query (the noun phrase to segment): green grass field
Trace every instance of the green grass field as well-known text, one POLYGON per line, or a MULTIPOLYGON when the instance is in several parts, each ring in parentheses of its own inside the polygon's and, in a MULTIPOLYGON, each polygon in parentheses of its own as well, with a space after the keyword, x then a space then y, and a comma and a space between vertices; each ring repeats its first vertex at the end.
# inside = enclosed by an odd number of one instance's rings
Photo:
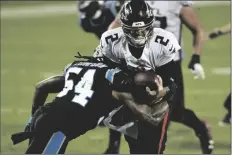
MULTIPOLYGON (((74 60, 75 53, 79 51, 87 55, 91 55, 94 48, 98 45, 98 41, 96 37, 90 34, 83 32, 77 24, 77 16, 74 11, 72 14, 66 14, 54 16, 49 16, 17 18, 5 18, 1 19, 1 153, 6 154, 11 153, 16 154, 20 154, 24 153, 27 146, 27 141, 13 147, 10 137, 11 134, 23 130, 29 116, 35 84, 48 76, 61 73, 65 65, 74 60)), ((215 143, 215 154, 230 154, 231 150, 230 143, 230 126, 222 127, 218 126, 218 122, 222 119, 226 111, 222 106, 224 101, 230 90, 230 76, 227 74, 216 74, 211 71, 215 68, 226 68, 230 67, 230 45, 231 41, 229 35, 220 37, 218 39, 206 42, 204 46, 201 61, 206 73, 206 79, 202 81, 193 79, 191 72, 187 69, 187 65, 190 59, 192 50, 192 38, 190 33, 184 28, 184 48, 186 52, 183 67, 185 81, 186 106, 194 110, 201 119, 206 120, 210 123, 215 143)), ((170 154, 200 154, 200 148, 198 140, 191 129, 179 124, 172 123, 168 133, 168 140, 165 153, 170 154)), ((67 153, 102 153, 108 145, 108 132, 106 128, 98 128, 71 142, 67 149, 67 153)), ((228 23, 230 20, 230 6, 215 6, 211 7, 201 7, 196 10, 198 14, 201 22, 206 31, 209 31, 228 23)), ((127 144, 122 137, 121 153, 129 153, 127 144)), ((12 3, 1 6, 4 8, 15 8, 25 6, 12 3)), ((49 96, 50 101, 53 96, 49 96)))

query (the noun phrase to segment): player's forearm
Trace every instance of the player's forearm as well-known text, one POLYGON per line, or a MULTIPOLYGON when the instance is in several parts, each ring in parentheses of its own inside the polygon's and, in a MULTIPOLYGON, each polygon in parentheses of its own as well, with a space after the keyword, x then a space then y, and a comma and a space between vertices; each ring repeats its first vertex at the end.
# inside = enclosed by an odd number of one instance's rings
POLYGON ((157 119, 157 117, 152 117, 152 113, 151 112, 153 111, 152 108, 147 105, 143 104, 139 104, 134 101, 133 98, 130 93, 122 93, 115 91, 113 91, 113 97, 118 100, 121 100, 134 114, 137 118, 138 119, 145 121, 153 125, 157 126, 158 124, 162 119, 157 119))
POLYGON ((204 42, 204 31, 196 14, 193 8, 191 7, 184 7, 181 9, 180 16, 183 22, 192 33, 193 35, 193 47, 194 53, 200 55, 201 53, 201 49, 204 42))
POLYGON ((204 32, 200 27, 194 35, 193 33, 193 46, 194 54, 201 55, 201 51, 204 41, 204 32))
POLYGON ((33 97, 32 112, 32 116, 36 110, 41 106, 43 106, 50 92, 51 93, 57 93, 61 91, 64 85, 64 76, 54 76, 42 81, 36 85, 35 92, 33 97))
POLYGON ((124 102, 129 109, 136 115, 138 119, 145 121, 148 123, 153 125, 156 126, 159 124, 160 120, 158 119, 155 118, 157 117, 152 117, 151 113, 149 113, 147 112, 152 111, 151 107, 148 106, 144 104, 137 104, 131 100, 127 100, 124 102))

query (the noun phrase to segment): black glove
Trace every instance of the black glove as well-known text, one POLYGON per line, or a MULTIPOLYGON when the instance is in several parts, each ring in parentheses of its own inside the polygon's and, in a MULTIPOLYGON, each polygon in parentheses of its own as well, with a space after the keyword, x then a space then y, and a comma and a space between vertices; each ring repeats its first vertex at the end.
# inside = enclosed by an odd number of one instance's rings
POLYGON ((24 141, 31 138, 35 135, 35 132, 18 132, 20 133, 16 133, 11 135, 11 139, 14 145, 15 145, 24 141))
POLYGON ((200 64, 200 56, 196 54, 193 54, 188 66, 188 68, 194 70, 194 64, 196 64, 196 63, 200 64))
POLYGON ((196 54, 193 54, 190 62, 188 66, 188 67, 191 71, 194 75, 195 73, 194 79, 205 79, 205 74, 204 69, 200 63, 200 56, 196 54))

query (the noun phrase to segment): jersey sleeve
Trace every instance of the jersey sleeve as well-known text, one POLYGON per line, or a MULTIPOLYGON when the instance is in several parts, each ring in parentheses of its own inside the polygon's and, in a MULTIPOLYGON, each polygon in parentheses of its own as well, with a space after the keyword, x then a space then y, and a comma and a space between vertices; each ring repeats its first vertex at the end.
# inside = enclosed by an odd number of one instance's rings
POLYGON ((173 33, 163 30, 162 29, 162 34, 159 36, 163 36, 164 40, 165 38, 166 40, 165 44, 160 44, 161 46, 160 51, 161 51, 158 55, 156 61, 156 66, 159 67, 166 64, 170 62, 174 59, 175 56, 181 48, 176 38, 173 33))
POLYGON ((184 7, 188 7, 193 5, 193 1, 171 1, 175 4, 171 6, 173 6, 173 11, 177 14, 179 15, 182 8, 184 7))
POLYGON ((118 33, 112 30, 107 30, 109 31, 104 32, 101 37, 99 46, 95 49, 93 56, 96 57, 106 57, 112 61, 116 63, 120 63, 119 59, 115 56, 113 47, 112 43, 118 39, 119 35, 118 33))

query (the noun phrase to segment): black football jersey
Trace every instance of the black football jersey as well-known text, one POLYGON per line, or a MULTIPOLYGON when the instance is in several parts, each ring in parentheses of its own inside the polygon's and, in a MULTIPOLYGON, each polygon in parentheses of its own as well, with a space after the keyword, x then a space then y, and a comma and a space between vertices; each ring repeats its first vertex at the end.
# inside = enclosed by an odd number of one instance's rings
POLYGON ((67 103, 73 103, 77 105, 82 109, 82 113, 85 117, 85 121, 90 120, 95 122, 101 117, 106 115, 118 106, 112 97, 112 89, 118 88, 122 80, 128 76, 118 69, 113 69, 102 63, 82 62, 77 62, 70 65, 66 68, 64 73, 65 79, 65 85, 63 89, 57 96, 54 101, 57 102, 57 101, 67 103))

